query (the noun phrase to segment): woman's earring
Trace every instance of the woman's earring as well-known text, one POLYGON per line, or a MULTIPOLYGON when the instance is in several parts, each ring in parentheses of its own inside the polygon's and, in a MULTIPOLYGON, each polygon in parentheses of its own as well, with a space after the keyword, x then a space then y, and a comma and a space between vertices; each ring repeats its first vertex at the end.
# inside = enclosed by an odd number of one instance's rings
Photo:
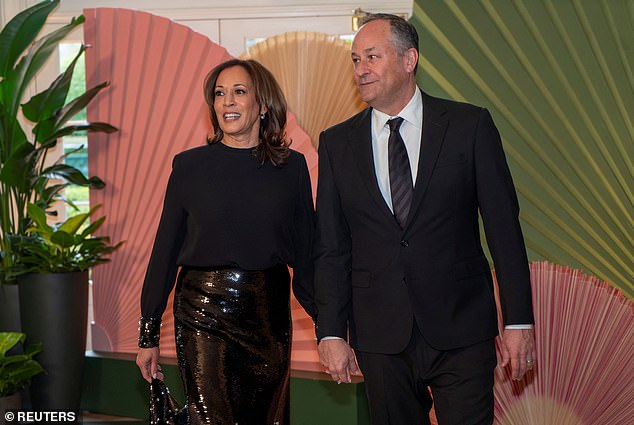
POLYGON ((263 120, 265 119, 265 112, 262 112, 260 115, 260 119, 263 120))

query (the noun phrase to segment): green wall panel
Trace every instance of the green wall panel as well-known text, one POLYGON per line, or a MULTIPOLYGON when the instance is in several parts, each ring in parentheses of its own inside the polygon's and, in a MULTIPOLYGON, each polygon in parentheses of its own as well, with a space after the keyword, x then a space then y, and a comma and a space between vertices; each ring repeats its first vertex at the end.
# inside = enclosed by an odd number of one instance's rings
POLYGON ((421 58, 418 76, 420 85, 431 94, 482 105, 491 111, 501 133, 520 199, 522 224, 531 261, 546 260, 583 269, 621 289, 629 297, 634 297, 634 0, 415 0, 412 21, 419 31, 421 58))
MULTIPOLYGON (((142 378, 134 361, 135 355, 129 354, 103 353, 87 352, 82 395, 82 409, 98 413, 135 418, 148 421, 149 385, 142 378)), ((293 371, 291 379, 291 423, 297 425, 369 425, 368 408, 363 383, 358 380, 351 384, 338 385, 326 378, 325 374, 297 371, 293 371)), ((167 385, 177 401, 184 402, 184 395, 175 359, 162 359, 161 363, 167 385)))

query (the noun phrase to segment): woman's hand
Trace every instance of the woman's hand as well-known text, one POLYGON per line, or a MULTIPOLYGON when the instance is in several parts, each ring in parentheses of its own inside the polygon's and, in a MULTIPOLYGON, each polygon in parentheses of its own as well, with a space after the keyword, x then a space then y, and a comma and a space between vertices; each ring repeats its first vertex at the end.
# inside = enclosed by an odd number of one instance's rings
POLYGON ((144 379, 150 383, 153 377, 155 377, 160 380, 164 379, 159 362, 159 347, 153 347, 151 348, 140 348, 136 359, 136 363, 140 370, 144 379))

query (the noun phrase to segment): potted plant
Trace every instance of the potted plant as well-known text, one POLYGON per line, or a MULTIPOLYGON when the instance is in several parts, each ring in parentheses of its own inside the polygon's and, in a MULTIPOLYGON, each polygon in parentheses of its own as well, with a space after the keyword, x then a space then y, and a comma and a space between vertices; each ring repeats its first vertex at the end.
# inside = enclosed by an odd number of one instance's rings
POLYGON ((87 177, 79 170, 64 163, 64 156, 50 165, 51 151, 62 137, 81 131, 114 132, 117 128, 105 123, 69 124, 70 120, 90 102, 108 83, 100 84, 67 101, 75 64, 84 51, 83 47, 67 68, 44 90, 36 94, 24 103, 24 96, 31 82, 64 37, 84 22, 84 17, 73 18, 67 25, 36 39, 51 12, 59 5, 60 0, 46 0, 26 9, 9 21, 0 33, 0 280, 0 320, 9 309, 18 305, 21 327, 27 334, 30 342, 43 342, 43 350, 38 359, 48 371, 47 376, 36 376, 37 384, 31 386, 31 401, 35 410, 77 410, 79 406, 82 366, 84 360, 87 320, 88 267, 107 260, 103 257, 114 249, 105 238, 93 237, 92 233, 103 223, 103 217, 86 228, 81 227, 94 212, 70 218, 60 225, 47 227, 46 216, 55 200, 65 202, 64 190, 70 183, 101 189, 105 184, 97 177, 87 177), (5 283, 18 283, 19 297, 7 300, 5 283))
POLYGON ((85 52, 83 46, 64 72, 60 74, 50 86, 23 104, 23 99, 34 77, 47 61, 61 40, 69 33, 84 22, 84 17, 73 18, 70 23, 36 40, 48 16, 59 5, 59 0, 40 2, 21 12, 8 22, 0 33, 0 258, 0 283, 10 283, 11 270, 20 260, 20 255, 11 244, 11 235, 22 235, 31 225, 31 220, 27 213, 27 205, 32 202, 47 210, 55 200, 64 200, 63 191, 70 184, 100 188, 105 184, 97 177, 88 178, 80 170, 64 163, 62 159, 52 164, 47 162, 51 150, 55 148, 60 138, 82 131, 112 132, 118 130, 109 124, 97 122, 80 125, 67 125, 69 121, 91 101, 109 83, 103 83, 87 90, 76 98, 66 101, 77 59, 85 52))
POLYGON ((46 211, 36 204, 28 204, 27 211, 34 225, 25 231, 26 235, 13 237, 12 244, 20 254, 20 262, 14 269, 14 273, 20 274, 19 283, 19 293, 22 328, 29 335, 29 339, 43 343, 44 351, 37 358, 49 372, 46 376, 35 377, 31 393, 33 406, 39 409, 54 409, 75 410, 79 408, 81 384, 86 344, 88 301, 88 271, 90 267, 109 260, 106 256, 118 248, 122 242, 112 246, 108 237, 92 235, 104 224, 105 216, 88 223, 100 205, 96 206, 86 213, 80 213, 52 226, 47 223, 46 211))
POLYGON ((33 225, 25 231, 26 235, 13 236, 12 244, 20 253, 20 263, 16 265, 9 276, 19 275, 53 273, 85 272, 92 266, 109 261, 106 256, 118 248, 123 242, 111 246, 109 236, 92 236, 103 224, 106 218, 104 216, 88 224, 89 219, 101 205, 94 206, 89 212, 76 214, 64 221, 52 225, 48 224, 45 209, 35 204, 29 204, 27 208, 29 218, 33 221, 33 225))
POLYGON ((24 333, 12 332, 0 332, 0 412, 4 412, 8 410, 16 410, 20 408, 20 391, 27 387, 33 377, 44 372, 43 368, 37 361, 33 359, 33 356, 41 351, 41 344, 33 344, 28 346, 22 354, 18 354, 8 355, 8 352, 19 343, 24 344, 26 335, 24 333))

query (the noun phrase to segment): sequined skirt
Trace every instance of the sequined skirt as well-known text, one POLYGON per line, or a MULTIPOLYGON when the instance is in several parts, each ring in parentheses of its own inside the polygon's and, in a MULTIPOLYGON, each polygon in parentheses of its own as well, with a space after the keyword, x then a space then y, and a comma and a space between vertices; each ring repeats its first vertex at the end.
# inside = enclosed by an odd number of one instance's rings
POLYGON ((288 267, 280 265, 263 271, 246 271, 235 268, 205 269, 183 268, 179 275, 174 302, 175 329, 178 361, 187 399, 189 423, 221 425, 289 425, 289 370, 291 327, 289 300, 290 292, 288 267))

